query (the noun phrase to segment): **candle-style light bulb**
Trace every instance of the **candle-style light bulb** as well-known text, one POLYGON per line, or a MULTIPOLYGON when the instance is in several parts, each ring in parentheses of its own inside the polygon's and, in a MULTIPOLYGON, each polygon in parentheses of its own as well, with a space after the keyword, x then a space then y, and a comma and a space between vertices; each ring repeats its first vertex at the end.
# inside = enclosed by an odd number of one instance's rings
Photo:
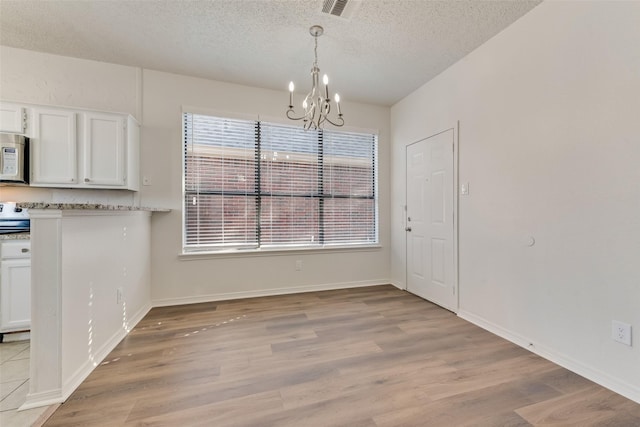
POLYGON ((302 104, 303 109, 305 109, 306 110, 308 105, 307 102, 307 100, 305 99, 302 104))
POLYGON ((334 98, 338 108, 338 114, 341 115, 340 101, 340 97, 338 93, 336 93, 334 98))
POLYGON ((325 98, 328 102, 329 98, 329 92, 328 85, 329 79, 327 74, 324 74, 323 78, 323 82, 325 86, 325 98))
POLYGON ((293 106, 292 99, 293 99, 294 85, 293 81, 292 80, 289 84, 290 100, 289 104, 290 108, 293 106))

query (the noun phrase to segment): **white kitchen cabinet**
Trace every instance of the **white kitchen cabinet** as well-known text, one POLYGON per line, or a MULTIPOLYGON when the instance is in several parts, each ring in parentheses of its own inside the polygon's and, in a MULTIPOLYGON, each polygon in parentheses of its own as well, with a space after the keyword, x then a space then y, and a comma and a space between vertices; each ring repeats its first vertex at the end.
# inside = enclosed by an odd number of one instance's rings
POLYGON ((30 185, 36 187, 115 189, 139 190, 139 125, 133 117, 126 114, 41 106, 25 104, 21 106, 27 118, 25 134, 30 138, 30 185))
POLYGON ((23 134, 26 128, 26 112, 24 107, 20 105, 12 103, 4 103, 0 103, 0 132, 23 134))
POLYGON ((126 126, 125 117, 117 115, 98 113, 83 113, 84 123, 84 176, 83 180, 87 185, 106 186, 124 186, 126 182, 125 148, 126 126))
POLYGON ((30 244, 28 240, 18 240, 14 241, 3 242, 1 246, 2 258, 0 262, 0 333, 26 330, 30 329, 31 319, 31 275, 30 244))
POLYGON ((78 184, 77 151, 77 112, 71 111, 36 107, 31 109, 31 118, 32 122, 29 127, 30 144, 31 172, 30 184, 34 186, 66 186, 78 184))
POLYGON ((118 113, 83 112, 79 113, 81 120, 80 126, 82 130, 78 145, 81 153, 80 179, 79 186, 83 188, 101 188, 139 190, 139 125, 132 116, 118 113))

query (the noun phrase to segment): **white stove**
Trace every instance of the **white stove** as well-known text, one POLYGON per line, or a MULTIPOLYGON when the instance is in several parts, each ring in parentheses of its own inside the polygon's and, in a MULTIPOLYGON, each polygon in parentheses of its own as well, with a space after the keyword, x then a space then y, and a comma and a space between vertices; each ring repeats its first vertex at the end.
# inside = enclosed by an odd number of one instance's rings
POLYGON ((28 212, 28 210, 17 207, 15 203, 11 202, 0 202, 0 234, 20 233, 29 232, 30 230, 30 222, 28 212))

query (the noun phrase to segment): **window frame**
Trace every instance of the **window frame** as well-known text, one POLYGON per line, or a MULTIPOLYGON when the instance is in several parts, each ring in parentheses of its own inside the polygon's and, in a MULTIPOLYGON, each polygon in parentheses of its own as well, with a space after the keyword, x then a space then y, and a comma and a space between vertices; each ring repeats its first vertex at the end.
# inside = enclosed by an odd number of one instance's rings
MULTIPOLYGON (((372 162, 373 174, 372 197, 345 196, 339 197, 349 199, 365 199, 373 201, 373 237, 372 241, 327 243, 323 242, 319 244, 297 243, 268 245, 261 242, 259 233, 255 245, 230 245, 226 248, 223 243, 217 244, 205 244, 199 245, 187 244, 187 194, 195 192, 187 190, 187 178, 186 163, 188 148, 185 134, 187 115, 201 115, 223 120, 239 120, 252 121, 259 129, 262 124, 296 128, 289 123, 285 124, 277 120, 267 120, 229 114, 222 114, 218 112, 204 111, 200 109, 183 109, 181 113, 182 189, 182 249, 180 257, 186 259, 207 258, 218 255, 235 256, 258 255, 262 253, 276 254, 280 253, 284 254, 299 251, 307 253, 312 252, 343 252, 376 250, 381 248, 379 230, 380 226, 379 221, 379 131, 350 128, 342 129, 327 129, 327 131, 339 133, 354 133, 367 134, 372 137, 372 162)), ((256 161, 260 163, 262 154, 260 147, 261 143, 258 130, 254 150, 256 161)), ((318 160, 323 157, 323 134, 325 130, 321 130, 316 141, 318 148, 318 160)), ((263 194, 261 189, 262 175, 257 177, 257 192, 255 196, 261 205, 260 199, 268 194, 263 194)), ((322 201, 329 200, 335 198, 321 191, 315 197, 322 201)), ((260 224, 260 210, 256 214, 256 222, 260 224)), ((261 175, 260 166, 255 166, 256 173, 261 175)), ((318 173, 317 181, 322 181, 322 173, 318 173)), ((322 168, 322 162, 319 160, 319 167, 322 168)), ((322 217, 320 213, 322 202, 318 214, 322 217)), ((320 182, 320 189, 324 184, 320 182)))

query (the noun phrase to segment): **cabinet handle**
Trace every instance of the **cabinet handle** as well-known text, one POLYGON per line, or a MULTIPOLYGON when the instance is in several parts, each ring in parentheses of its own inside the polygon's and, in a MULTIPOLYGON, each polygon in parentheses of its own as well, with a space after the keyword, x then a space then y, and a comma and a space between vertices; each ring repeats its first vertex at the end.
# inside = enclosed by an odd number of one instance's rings
POLYGON ((84 181, 85 182, 90 182, 90 179, 89 178, 85 178, 84 181))
POLYGON ((29 251, 29 249, 27 248, 22 248, 21 251, 23 253, 28 253, 29 251))

